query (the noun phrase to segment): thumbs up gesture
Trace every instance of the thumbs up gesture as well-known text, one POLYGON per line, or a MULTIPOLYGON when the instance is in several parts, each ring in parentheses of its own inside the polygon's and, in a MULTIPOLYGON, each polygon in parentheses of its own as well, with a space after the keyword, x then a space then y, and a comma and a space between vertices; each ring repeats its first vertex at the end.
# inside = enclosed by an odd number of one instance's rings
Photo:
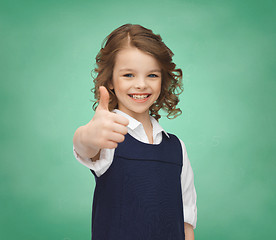
POLYGON ((89 146, 92 148, 99 150, 103 148, 110 148, 108 149, 116 148, 120 142, 123 142, 125 138, 124 135, 128 133, 127 126, 129 123, 128 119, 122 116, 115 113, 109 111, 108 107, 109 101, 109 94, 107 90, 104 86, 100 86, 99 89, 100 93, 100 97, 99 104, 92 119, 89 123, 85 125, 85 135, 83 138, 85 142, 85 145, 89 146))

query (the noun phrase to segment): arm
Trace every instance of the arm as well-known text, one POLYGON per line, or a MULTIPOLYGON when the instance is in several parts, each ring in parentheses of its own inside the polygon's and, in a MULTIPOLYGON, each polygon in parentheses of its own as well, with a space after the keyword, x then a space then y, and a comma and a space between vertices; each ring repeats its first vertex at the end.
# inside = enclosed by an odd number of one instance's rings
MULTIPOLYGON (((183 201, 184 219, 185 223, 184 226, 188 225, 187 229, 191 229, 190 228, 191 225, 194 230, 196 228, 197 218, 197 205, 196 207, 197 196, 194 184, 194 176, 193 172, 188 156, 185 144, 181 139, 180 141, 182 146, 183 154, 183 166, 181 176, 181 181, 182 193, 183 201)), ((185 231, 186 233, 186 228, 185 231)))
POLYGON ((185 234, 185 239, 188 240, 194 240, 194 233, 193 226, 185 222, 184 224, 185 234))
POLYGON ((124 141, 124 136, 128 131, 126 126, 128 125, 129 121, 127 118, 118 115, 109 111, 108 107, 109 101, 109 94, 106 88, 102 86, 99 90, 100 90, 100 97, 99 104, 93 117, 87 124, 78 128, 75 133, 73 139, 73 143, 76 154, 77 155, 84 159, 95 161, 98 159, 99 155, 100 149, 107 148, 111 149, 117 147, 118 143, 124 141))
POLYGON ((86 126, 80 126, 76 131, 73 138, 73 144, 76 152, 81 158, 86 159, 84 158, 89 158, 93 161, 96 161, 97 157, 99 157, 100 151, 99 151, 100 149, 90 144, 90 145, 87 144, 86 135, 86 126))
POLYGON ((76 151, 74 145, 73 148, 73 153, 75 157, 81 164, 94 171, 95 174, 99 177, 103 174, 105 173, 112 163, 115 149, 107 149, 105 148, 100 150, 98 154, 94 157, 92 159, 90 158, 82 158, 76 151))

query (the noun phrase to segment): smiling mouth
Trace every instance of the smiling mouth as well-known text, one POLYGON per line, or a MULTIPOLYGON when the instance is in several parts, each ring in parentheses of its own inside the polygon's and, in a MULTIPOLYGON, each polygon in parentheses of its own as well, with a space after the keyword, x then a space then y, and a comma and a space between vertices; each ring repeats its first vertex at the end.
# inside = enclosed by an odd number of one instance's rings
POLYGON ((136 95, 128 94, 131 98, 136 99, 144 99, 148 98, 151 94, 142 95, 141 93, 141 95, 135 94, 136 95))

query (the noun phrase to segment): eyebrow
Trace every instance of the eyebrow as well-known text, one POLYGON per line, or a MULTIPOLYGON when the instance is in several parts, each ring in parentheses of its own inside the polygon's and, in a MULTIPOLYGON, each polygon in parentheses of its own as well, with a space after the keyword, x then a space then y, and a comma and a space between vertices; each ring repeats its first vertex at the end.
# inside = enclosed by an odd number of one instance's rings
MULTIPOLYGON (((133 69, 125 68, 121 69, 120 68, 119 72, 124 71, 135 71, 133 69)), ((152 70, 148 71, 150 72, 161 72, 161 70, 159 69, 154 69, 152 70)))

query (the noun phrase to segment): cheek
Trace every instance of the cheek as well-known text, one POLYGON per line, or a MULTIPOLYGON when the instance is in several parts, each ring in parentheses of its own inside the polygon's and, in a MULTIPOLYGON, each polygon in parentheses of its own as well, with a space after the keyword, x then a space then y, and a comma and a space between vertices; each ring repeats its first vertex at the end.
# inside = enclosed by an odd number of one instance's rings
POLYGON ((157 89, 160 93, 161 91, 161 81, 157 83, 156 84, 155 89, 157 89))
POLYGON ((127 91, 129 87, 129 82, 128 84, 125 80, 118 78, 116 82, 114 82, 114 86, 118 93, 119 92, 127 92, 127 91))
POLYGON ((158 99, 160 97, 162 90, 161 80, 160 83, 158 85, 158 99))
POLYGON ((155 94, 156 96, 155 95, 156 100, 160 97, 161 91, 161 84, 159 83, 157 83, 153 86, 155 90, 155 94))
POLYGON ((119 89, 120 91, 120 86, 121 86, 119 78, 115 77, 113 79, 113 85, 114 89, 118 91, 119 89))

